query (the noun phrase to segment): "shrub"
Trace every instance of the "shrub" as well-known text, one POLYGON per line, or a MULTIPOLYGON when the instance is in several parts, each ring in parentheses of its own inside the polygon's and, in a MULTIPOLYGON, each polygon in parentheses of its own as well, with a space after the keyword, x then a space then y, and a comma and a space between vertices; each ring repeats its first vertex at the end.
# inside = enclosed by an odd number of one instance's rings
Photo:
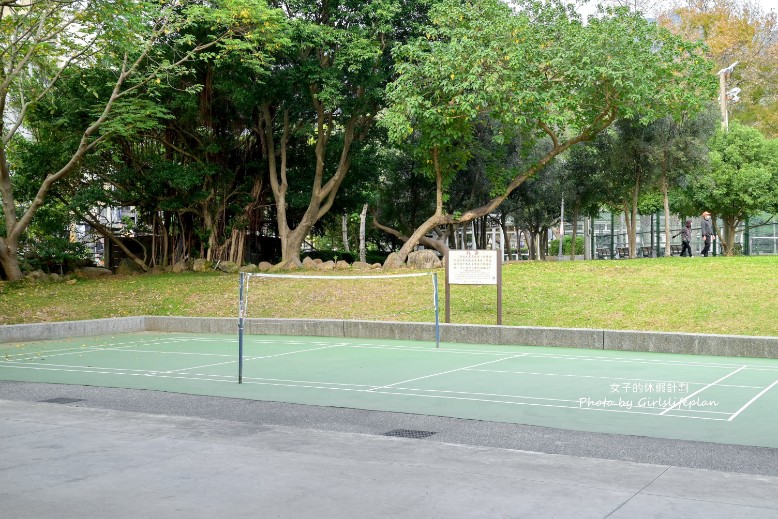
MULTIPOLYGON (((568 256, 571 254, 572 244, 572 236, 565 236, 562 252, 564 256, 568 256)), ((559 254, 559 239, 554 239, 549 244, 549 250, 548 255, 555 256, 559 254)), ((584 241, 582 236, 576 236, 576 255, 584 254, 584 241)))
POLYGON ((77 242, 71 242, 66 238, 55 236, 47 236, 40 239, 35 243, 33 252, 26 259, 27 267, 33 270, 40 269, 46 272, 72 271, 78 265, 85 263, 89 256, 88 252, 84 244, 77 242))

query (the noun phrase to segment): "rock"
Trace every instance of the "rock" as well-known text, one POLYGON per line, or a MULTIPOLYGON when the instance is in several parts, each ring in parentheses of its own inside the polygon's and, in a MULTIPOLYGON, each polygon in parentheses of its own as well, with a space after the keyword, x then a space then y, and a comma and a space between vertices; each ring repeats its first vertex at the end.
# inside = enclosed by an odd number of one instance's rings
POLYGON ((351 266, 348 262, 343 260, 340 260, 335 263, 335 268, 341 270, 349 269, 352 267, 351 266))
POLYGON ((418 269, 430 269, 439 268, 443 265, 435 251, 428 249, 419 251, 411 252, 408 257, 407 263, 408 267, 418 269))
POLYGON ((165 273, 172 273, 173 271, 173 266, 169 265, 165 267, 164 270, 165 273))
POLYGON ((77 280, 75 279, 70 279, 65 282, 68 285, 75 285, 77 282, 77 280))
POLYGON ((333 261, 328 261, 317 264, 317 269, 320 270, 333 270, 335 267, 335 262, 333 261))
POLYGON ((272 269, 273 265, 269 262, 263 261, 258 264, 258 270, 261 272, 266 272, 272 269))
POLYGON ((237 273, 239 270, 239 266, 237 263, 229 261, 222 261, 217 264, 216 268, 224 272, 229 273, 237 273))
POLYGON ((193 262, 192 269, 195 272, 204 272, 212 268, 211 262, 204 260, 206 259, 198 258, 193 262))
POLYGON ((309 257, 305 257, 302 261, 302 267, 306 269, 315 269, 317 264, 315 260, 314 259, 309 257))
POLYGON ((188 263, 185 261, 181 260, 173 265, 172 270, 172 272, 177 273, 181 273, 187 271, 189 268, 188 263))
POLYGON ((105 268, 99 267, 84 267, 82 268, 76 269, 75 273, 74 273, 77 278, 86 279, 94 279, 103 277, 112 276, 113 274, 110 270, 105 268))
POLYGON ((258 266, 250 263, 246 265, 241 267, 240 267, 239 271, 242 272, 246 273, 250 273, 257 272, 258 268, 258 266))
POLYGON ((50 281, 55 282, 59 282, 62 280, 62 276, 56 273, 50 273, 49 276, 50 281))
POLYGON ((274 271, 281 271, 296 270, 301 268, 302 264, 299 260, 295 259, 291 259, 273 266, 271 270, 274 271))
POLYGON ((128 258, 124 258, 120 260, 120 261, 116 271, 116 275, 134 275, 143 272, 143 269, 135 262, 128 258))
POLYGON ((352 264, 352 268, 360 270, 372 269, 371 265, 365 262, 359 261, 357 261, 352 264))
POLYGON ((166 269, 158 265, 155 265, 149 272, 149 274, 158 275, 158 274, 162 274, 166 272, 166 269))
POLYGON ((397 269, 405 267, 405 262, 400 259, 400 255, 397 253, 390 253, 383 265, 383 268, 388 269, 397 269))
POLYGON ((372 270, 373 269, 381 269, 383 267, 381 263, 375 263, 371 265, 372 270))
POLYGON ((47 282, 49 279, 48 275, 41 270, 37 270, 29 272, 25 275, 26 280, 37 282, 47 282))

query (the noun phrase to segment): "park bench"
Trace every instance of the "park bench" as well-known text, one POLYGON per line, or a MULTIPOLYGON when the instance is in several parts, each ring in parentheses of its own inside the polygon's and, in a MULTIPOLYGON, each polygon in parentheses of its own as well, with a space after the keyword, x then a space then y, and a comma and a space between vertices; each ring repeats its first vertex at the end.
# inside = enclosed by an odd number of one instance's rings
POLYGON ((682 245, 678 245, 672 244, 670 246, 671 256, 681 255, 680 254, 682 250, 682 245))
POLYGON ((649 258, 653 257, 654 248, 651 246, 642 246, 641 248, 642 256, 645 258, 649 258))
POLYGON ((605 247, 601 247, 596 249, 596 253, 597 259, 610 259, 610 253, 609 249, 605 247))
POLYGON ((620 259, 628 259, 629 257, 629 247, 617 247, 617 258, 620 259))

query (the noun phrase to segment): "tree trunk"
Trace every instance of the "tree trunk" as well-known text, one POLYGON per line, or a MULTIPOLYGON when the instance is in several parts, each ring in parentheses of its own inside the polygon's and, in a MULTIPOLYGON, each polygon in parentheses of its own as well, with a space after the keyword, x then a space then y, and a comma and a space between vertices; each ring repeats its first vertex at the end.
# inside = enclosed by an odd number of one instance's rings
MULTIPOLYGON (((724 229, 724 234, 722 243, 724 250, 724 254, 727 256, 734 256, 734 245, 737 225, 739 224, 739 220, 733 217, 723 217, 724 229)), ((711 247, 716 243, 714 242, 711 247)))
POLYGON ((316 142, 315 152, 316 160, 315 173, 308 207, 295 229, 290 228, 287 216, 287 147, 291 132, 288 109, 284 111, 283 118, 282 137, 276 148, 273 126, 274 118, 269 104, 262 105, 262 113, 267 151, 270 182, 275 201, 278 232, 282 243, 282 264, 293 266, 300 266, 300 251, 303 241, 317 221, 329 212, 335 197, 350 167, 350 149, 354 140, 354 131, 357 121, 353 118, 348 120, 343 129, 343 144, 338 164, 332 177, 325 183, 324 176, 326 150, 330 135, 336 123, 332 114, 326 112, 322 103, 313 96, 313 103, 317 113, 316 142), (280 164, 276 159, 276 154, 280 155, 280 164))
POLYGON ((361 262, 366 262, 366 217, 368 208, 368 204, 364 204, 360 216, 359 246, 359 257, 361 262))
POLYGON ((5 231, 5 236, 0 238, 0 263, 7 279, 13 281, 19 280, 23 278, 18 258, 18 244, 21 233, 17 228, 17 220, 16 207, 9 167, 6 157, 4 147, 0 145, 0 197, 2 201, 5 231))
POLYGON ((571 240, 572 242, 571 247, 571 251, 570 260, 574 262, 577 251, 576 249, 577 229, 577 225, 580 205, 577 201, 574 206, 572 220, 572 227, 571 240))
POLYGON ((244 264, 245 253, 246 233, 246 229, 241 229, 237 230, 234 230, 234 237, 232 247, 235 251, 235 258, 234 262, 241 266, 244 264))
POLYGON ((525 241, 527 245, 528 255, 529 260, 535 260, 535 254, 534 233, 529 229, 523 230, 523 231, 525 237, 525 241))
POLYGON ((635 185, 632 193, 631 216, 631 224, 628 224, 629 250, 629 258, 637 258, 636 232, 638 215, 638 204, 640 185, 640 177, 639 173, 636 177, 635 185))
POLYGON ((435 213, 426 221, 419 226, 403 246, 398 253, 399 257, 403 262, 407 260, 408 255, 424 236, 430 230, 439 225, 450 223, 445 221, 445 216, 443 213, 443 198, 442 175, 439 159, 439 150, 436 146, 432 151, 433 166, 436 176, 436 206, 435 213))
POLYGON ((157 234, 158 221, 157 214, 155 213, 152 220, 152 234, 151 257, 149 263, 151 267, 156 267, 157 263, 156 259, 157 257, 157 251, 158 243, 157 234))
POLYGON ((626 199, 623 203, 623 214, 624 228, 624 232, 626 236, 626 241, 629 252, 631 257, 632 244, 631 239, 631 228, 630 221, 631 213, 630 204, 626 199))
POLYGON ((162 267, 167 268, 169 265, 170 239, 169 230, 171 222, 171 215, 165 211, 164 215, 162 227, 163 235, 163 246, 162 267))
MULTIPOLYGON (((524 239, 527 249, 528 259, 534 259, 533 248, 534 248, 533 239, 533 235, 529 229, 524 229, 520 233, 524 235, 524 239)), ((519 253, 521 248, 520 245, 521 240, 519 239, 519 253)))
MULTIPOLYGON (((428 247, 437 251, 445 258, 449 250, 449 247, 447 242, 448 238, 447 236, 441 239, 434 239, 423 236, 418 243, 426 247, 428 247)), ((374 227, 399 239, 399 240, 407 243, 411 238, 402 234, 398 231, 387 226, 383 225, 374 218, 373 223, 374 227)))
POLYGON ((348 237, 348 217, 345 212, 342 216, 342 240, 345 253, 346 252, 350 252, 348 237))
POLYGON ((520 232, 518 226, 514 225, 514 232, 516 239, 516 258, 518 261, 521 257, 521 245, 520 232))
POLYGON ((506 220, 507 220, 506 215, 501 213, 499 222, 502 233, 503 252, 507 255, 509 262, 511 258, 510 249, 511 251, 510 242, 510 230, 507 225, 506 220))
POLYGON ((3 238, 0 238, 0 264, 2 267, 6 278, 11 281, 14 281, 22 279, 23 275, 21 271, 17 255, 18 245, 15 243, 3 238))
POLYGON ((202 212, 203 222, 205 229, 208 234, 207 246, 205 258, 208 261, 215 261, 223 258, 218 257, 217 243, 217 239, 214 219, 209 210, 208 210, 207 201, 202 204, 202 212))
POLYGON ((671 257, 671 249, 670 245, 671 239, 670 216, 668 186, 666 159, 663 160, 662 169, 661 188, 663 196, 663 204, 665 220, 665 224, 664 228, 665 232, 665 248, 664 257, 671 257))
MULTIPOLYGON (((80 217, 91 226, 94 230, 105 238, 116 244, 127 256, 130 259, 145 272, 150 271, 146 261, 147 252, 144 246, 139 242, 136 242, 140 245, 144 252, 144 258, 142 259, 130 251, 118 237, 109 229, 101 224, 95 219, 86 214, 79 214, 80 217)), ((110 268, 110 266, 106 266, 106 268, 110 268)))

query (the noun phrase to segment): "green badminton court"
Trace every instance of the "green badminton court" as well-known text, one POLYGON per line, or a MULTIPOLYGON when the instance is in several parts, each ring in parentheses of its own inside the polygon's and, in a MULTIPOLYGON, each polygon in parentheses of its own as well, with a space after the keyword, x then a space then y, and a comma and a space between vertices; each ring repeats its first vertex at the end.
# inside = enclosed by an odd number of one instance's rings
POLYGON ((129 388, 303 404, 410 413, 532 425, 575 430, 778 448, 778 359, 760 359, 515 346, 444 344, 438 349, 433 343, 379 340, 308 337, 245 336, 242 384, 238 383, 238 342, 236 336, 144 333, 36 342, 0 344, 0 379, 7 380, 129 388))

